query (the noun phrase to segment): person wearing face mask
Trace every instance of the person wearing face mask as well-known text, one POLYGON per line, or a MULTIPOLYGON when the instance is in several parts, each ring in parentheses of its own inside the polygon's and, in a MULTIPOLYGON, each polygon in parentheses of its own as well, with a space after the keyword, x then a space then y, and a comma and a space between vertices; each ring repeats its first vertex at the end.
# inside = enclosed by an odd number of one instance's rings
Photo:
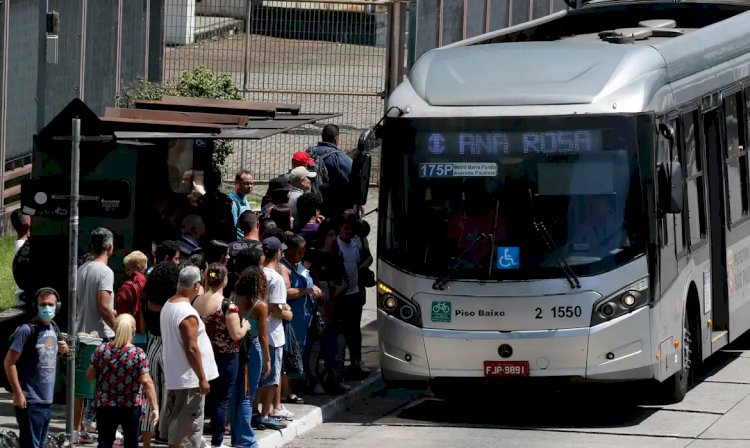
POLYGON ((53 288, 41 288, 35 295, 37 314, 32 321, 19 327, 13 334, 11 344, 4 361, 4 369, 13 393, 13 403, 20 434, 20 447, 42 448, 46 446, 51 413, 51 406, 53 399, 58 355, 68 353, 68 346, 59 336, 59 329, 53 321, 59 302, 58 293, 53 288))

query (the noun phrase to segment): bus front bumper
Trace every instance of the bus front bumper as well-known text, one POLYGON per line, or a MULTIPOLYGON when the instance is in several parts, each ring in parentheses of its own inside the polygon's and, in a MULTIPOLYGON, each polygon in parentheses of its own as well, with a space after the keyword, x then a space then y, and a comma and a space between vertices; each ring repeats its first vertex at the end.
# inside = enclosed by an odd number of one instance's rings
POLYGON ((378 321, 380 340, 380 361, 384 379, 392 381, 427 381, 438 378, 473 378, 485 376, 485 361, 528 361, 530 377, 577 377, 595 381, 615 381, 649 379, 653 377, 650 347, 649 307, 644 307, 634 312, 594 327, 568 329, 506 332, 423 329, 405 323, 379 310, 378 321), (505 345, 503 351, 504 357, 500 355, 500 345, 505 345), (508 355, 507 345, 513 353, 508 355))

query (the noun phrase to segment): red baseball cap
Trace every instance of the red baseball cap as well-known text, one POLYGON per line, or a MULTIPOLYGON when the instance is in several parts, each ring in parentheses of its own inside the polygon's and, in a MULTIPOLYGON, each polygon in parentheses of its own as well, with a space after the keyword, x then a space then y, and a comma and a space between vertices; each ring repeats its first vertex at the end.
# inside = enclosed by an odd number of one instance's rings
POLYGON ((311 158, 309 154, 303 151, 298 151, 300 152, 296 152, 292 157, 292 160, 300 164, 309 166, 314 165, 315 165, 315 161, 311 158))

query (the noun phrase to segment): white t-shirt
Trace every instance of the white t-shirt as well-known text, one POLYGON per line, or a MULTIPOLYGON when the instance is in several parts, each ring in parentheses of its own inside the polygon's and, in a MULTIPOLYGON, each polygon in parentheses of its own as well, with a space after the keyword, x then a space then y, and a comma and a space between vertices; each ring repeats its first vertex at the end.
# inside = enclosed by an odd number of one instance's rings
POLYGON ((201 356, 204 372, 208 381, 218 378, 219 374, 210 340, 207 335, 205 326, 197 311, 187 302, 175 302, 167 301, 161 310, 160 323, 163 347, 162 352, 163 367, 166 386, 167 390, 174 390, 191 389, 199 387, 199 380, 197 375, 193 370, 188 361, 179 326, 182 321, 191 316, 195 317, 198 323, 198 330, 197 341, 201 356))
POLYGON ((78 318, 78 332, 91 333, 97 331, 98 337, 114 339, 115 332, 106 324, 99 313, 98 306, 98 295, 100 291, 108 291, 110 295, 109 308, 114 310, 114 296, 113 292, 114 278, 114 272, 105 264, 98 261, 88 261, 78 268, 78 288, 77 292, 78 318))
POLYGON ((363 248, 362 243, 358 236, 354 236, 348 243, 343 241, 340 237, 337 237, 338 244, 343 256, 344 265, 347 276, 348 286, 345 294, 348 295, 359 293, 358 276, 358 269, 362 259, 363 248))
POLYGON ((268 294, 269 314, 268 318, 267 329, 269 340, 269 345, 273 347, 280 347, 285 345, 285 337, 282 319, 271 315, 271 309, 287 303, 287 291, 282 275, 270 268, 265 267, 263 268, 268 284, 268 294))
MULTIPOLYGON (((23 239, 20 239, 15 241, 14 250, 14 258, 17 253, 27 240, 23 239)), ((16 285, 15 294, 18 299, 19 295, 23 293, 24 291, 16 285)))

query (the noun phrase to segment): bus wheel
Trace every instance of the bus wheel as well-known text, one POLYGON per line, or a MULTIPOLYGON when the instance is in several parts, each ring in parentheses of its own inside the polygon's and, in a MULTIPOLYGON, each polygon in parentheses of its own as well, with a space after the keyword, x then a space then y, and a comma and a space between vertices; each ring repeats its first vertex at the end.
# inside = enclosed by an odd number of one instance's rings
POLYGON ((682 367, 678 372, 668 379, 662 384, 664 399, 670 403, 677 403, 682 401, 688 392, 691 377, 693 356, 692 337, 690 329, 690 323, 686 311, 683 324, 682 351, 682 367))

